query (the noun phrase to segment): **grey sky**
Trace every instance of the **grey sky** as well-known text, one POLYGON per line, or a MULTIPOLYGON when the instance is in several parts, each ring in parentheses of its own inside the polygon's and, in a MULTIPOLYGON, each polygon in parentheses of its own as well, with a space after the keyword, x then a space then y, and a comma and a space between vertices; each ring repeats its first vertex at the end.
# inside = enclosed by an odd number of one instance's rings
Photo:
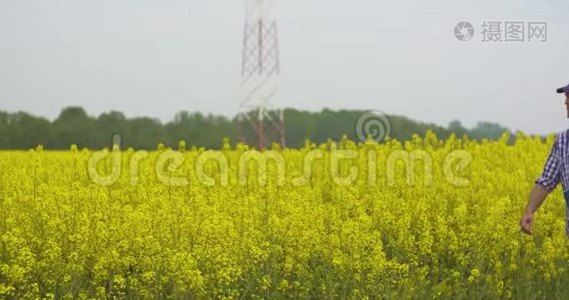
MULTIPOLYGON (((547 133, 561 130, 567 126, 562 97, 554 93, 554 89, 569 82, 569 2, 560 0, 488 0, 466 1, 415 0, 395 1, 363 0, 277 0, 274 14, 278 17, 282 72, 277 100, 282 106, 319 111, 322 107, 374 109, 444 125, 456 118, 471 127, 478 120, 494 121, 530 133, 547 133), (480 30, 483 21, 548 21, 548 41, 482 43, 480 30), (473 24, 477 33, 470 42, 458 42, 452 33, 455 23, 465 20, 473 24)), ((238 111, 244 5, 240 0, 135 1, 83 0, 40 1, 18 0, 0 0, 0 110, 14 111, 22 110, 54 119, 63 106, 82 105, 91 115, 111 110, 121 110, 128 116, 148 115, 169 121, 180 109, 233 116, 238 111)))

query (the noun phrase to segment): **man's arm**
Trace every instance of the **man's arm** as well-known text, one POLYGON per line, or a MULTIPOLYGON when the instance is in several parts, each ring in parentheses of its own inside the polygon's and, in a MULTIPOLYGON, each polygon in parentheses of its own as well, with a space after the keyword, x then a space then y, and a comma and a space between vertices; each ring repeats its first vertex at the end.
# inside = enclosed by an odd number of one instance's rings
POLYGON ((521 231, 528 234, 532 234, 534 218, 534 214, 539 208, 550 192, 554 190, 557 185, 560 181, 561 167, 561 163, 559 154, 561 141, 562 138, 564 143, 564 136, 558 135, 552 148, 541 175, 535 182, 536 183, 530 194, 529 200, 525 211, 520 222, 521 231))
POLYGON ((542 185, 536 184, 532 190, 530 194, 528 203, 523 216, 520 222, 521 230, 526 233, 531 235, 533 230, 533 226, 534 214, 539 208, 546 198, 549 193, 548 189, 542 185))

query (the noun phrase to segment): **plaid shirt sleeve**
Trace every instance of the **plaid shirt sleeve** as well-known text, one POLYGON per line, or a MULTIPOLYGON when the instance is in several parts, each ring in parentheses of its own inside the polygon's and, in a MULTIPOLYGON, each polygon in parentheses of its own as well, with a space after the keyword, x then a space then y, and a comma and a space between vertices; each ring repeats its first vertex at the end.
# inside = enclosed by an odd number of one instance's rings
POLYGON ((551 151, 544 167, 543 173, 541 175, 534 183, 544 186, 550 192, 557 186, 560 181, 561 173, 561 161, 559 153, 560 153, 560 147, 561 139, 558 134, 551 151))

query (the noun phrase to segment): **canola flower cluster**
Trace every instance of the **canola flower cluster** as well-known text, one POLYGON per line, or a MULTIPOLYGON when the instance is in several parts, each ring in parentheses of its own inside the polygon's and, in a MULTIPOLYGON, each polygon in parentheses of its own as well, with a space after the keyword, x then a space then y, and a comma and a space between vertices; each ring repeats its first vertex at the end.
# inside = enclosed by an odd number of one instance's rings
POLYGON ((316 145, 308 141, 301 149, 273 149, 285 162, 285 181, 278 181, 278 161, 268 161, 265 176, 255 161, 247 163, 246 182, 239 171, 240 158, 248 149, 244 144, 232 149, 227 141, 219 152, 227 161, 227 171, 216 160, 204 161, 202 167, 208 181, 194 171, 196 163, 205 149, 188 149, 180 141, 175 167, 157 163, 162 155, 171 150, 162 145, 137 160, 136 180, 132 180, 134 150, 112 150, 91 169, 95 151, 73 147, 68 151, 44 151, 41 146, 28 151, 0 151, 0 298, 89 299, 130 298, 191 299, 200 298, 249 299, 314 298, 318 299, 441 298, 491 299, 496 298, 561 298, 569 292, 569 243, 564 234, 564 202, 559 189, 553 192, 537 214, 534 236, 519 234, 518 221, 526 203, 528 193, 541 170, 555 138, 551 135, 545 141, 518 133, 512 145, 507 135, 496 141, 451 138, 441 141, 431 133, 404 143, 397 141, 355 143, 347 139, 316 145), (456 151, 471 155, 468 163, 450 165, 455 177, 463 179, 459 185, 448 180, 446 159, 456 151), (120 176, 106 184, 97 183, 92 174, 110 174, 117 170, 111 152, 120 153, 120 176), (323 157, 311 161, 310 175, 303 184, 292 184, 306 169, 306 154, 316 149, 323 151, 323 157), (352 150, 359 155, 339 161, 335 175, 328 159, 334 149, 352 150), (429 159, 408 161, 387 162, 394 151, 428 154, 429 159), (345 185, 333 178, 348 173, 357 166, 357 176, 345 185), (185 178, 188 184, 164 184, 164 172, 171 178, 185 178))

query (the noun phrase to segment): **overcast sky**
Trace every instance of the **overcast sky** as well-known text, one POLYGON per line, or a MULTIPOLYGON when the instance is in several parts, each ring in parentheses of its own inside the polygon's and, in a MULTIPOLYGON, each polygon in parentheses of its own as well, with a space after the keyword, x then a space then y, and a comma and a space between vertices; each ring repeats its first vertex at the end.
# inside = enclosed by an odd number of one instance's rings
MULTIPOLYGON (((569 83, 569 2, 565 0, 454 0, 450 1, 424 0, 277 0, 274 12, 278 22, 282 73, 276 102, 282 106, 315 111, 326 107, 372 109, 444 125, 457 118, 470 127, 480 120, 491 121, 531 133, 547 133, 561 130, 567 127, 562 96, 556 95, 554 89, 569 83), (521 21, 527 24, 534 21, 547 21, 548 40, 544 42, 481 42, 483 21, 521 21), (455 38, 453 30, 458 21, 470 21, 474 26, 475 34, 472 40, 462 43, 455 38)), ((176 112, 185 110, 234 116, 239 109, 241 53, 245 2, 238 0, 153 0, 62 0, 56 1, 0 0, 0 110, 13 111, 22 110, 54 119, 64 106, 81 105, 93 116, 111 110, 121 110, 128 116, 154 116, 164 121, 172 119, 176 112)))

